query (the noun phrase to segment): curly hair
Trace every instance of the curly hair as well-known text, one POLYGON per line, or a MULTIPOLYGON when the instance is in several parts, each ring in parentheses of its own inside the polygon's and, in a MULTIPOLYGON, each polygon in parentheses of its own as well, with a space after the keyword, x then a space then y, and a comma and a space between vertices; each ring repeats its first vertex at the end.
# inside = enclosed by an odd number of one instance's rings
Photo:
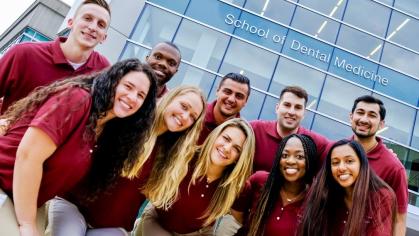
MULTIPOLYGON (((53 94, 61 93, 64 99, 70 99, 68 95, 71 88, 79 87, 90 91, 92 102, 88 123, 83 137, 86 141, 96 137, 96 147, 92 155, 92 165, 87 177, 83 184, 86 188, 86 199, 94 199, 94 196, 98 193, 105 190, 121 174, 123 169, 131 167, 142 150, 142 145, 149 136, 149 130, 153 121, 156 101, 156 94, 157 88, 155 75, 150 66, 143 64, 137 59, 128 59, 117 63, 108 69, 96 74, 88 75, 83 75, 73 78, 58 81, 48 86, 42 87, 37 89, 27 97, 12 105, 2 117, 9 121, 9 127, 23 117, 26 117, 35 111, 53 94), (95 131, 99 120, 106 116, 107 112, 112 109, 117 85, 124 76, 133 71, 143 72, 150 82, 149 90, 145 99, 140 109, 132 115, 124 118, 114 118, 105 123, 101 133, 97 136, 95 131)), ((55 106, 48 112, 53 112, 59 105, 55 106)), ((77 106, 71 109, 76 110, 77 106)), ((79 105, 83 105, 82 100, 79 105)))

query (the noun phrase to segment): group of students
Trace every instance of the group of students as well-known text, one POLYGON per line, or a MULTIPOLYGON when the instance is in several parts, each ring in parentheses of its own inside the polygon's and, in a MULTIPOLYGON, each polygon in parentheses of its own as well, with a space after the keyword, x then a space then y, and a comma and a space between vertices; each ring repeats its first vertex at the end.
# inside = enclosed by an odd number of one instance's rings
POLYGON ((134 235, 398 235, 404 235, 407 203, 407 182, 404 168, 395 155, 388 150, 375 133, 384 125, 385 109, 381 101, 371 96, 363 96, 355 100, 350 118, 354 136, 336 143, 300 126, 308 99, 306 91, 300 87, 288 86, 283 89, 275 109, 277 121, 260 120, 248 122, 240 117, 240 110, 245 106, 250 95, 250 80, 241 74, 229 73, 221 79, 216 92, 216 100, 208 104, 199 88, 192 86, 180 86, 169 91, 165 85, 177 71, 181 60, 180 50, 170 42, 158 43, 142 63, 137 59, 127 59, 110 66, 104 57, 93 51, 94 47, 105 40, 111 14, 105 0, 85 0, 69 21, 71 32, 67 38, 60 38, 50 43, 28 43, 15 46, 0 59, 0 96, 3 100, 0 122, 0 235, 127 235, 131 230, 134 235), (137 216, 141 205, 146 206, 138 220, 137 216))

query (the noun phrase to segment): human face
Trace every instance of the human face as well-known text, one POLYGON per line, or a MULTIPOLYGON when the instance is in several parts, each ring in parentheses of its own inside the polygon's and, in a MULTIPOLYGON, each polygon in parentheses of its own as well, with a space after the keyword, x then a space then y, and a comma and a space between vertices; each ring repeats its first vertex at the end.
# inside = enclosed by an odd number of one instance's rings
POLYGON ((378 130, 384 126, 384 121, 380 120, 380 116, 379 111, 380 109, 378 104, 374 103, 366 103, 361 101, 357 105, 353 113, 350 114, 351 126, 353 131, 357 137, 362 138, 367 138, 375 136, 378 130))
POLYGON ((95 4, 85 4, 80 7, 73 18, 69 19, 68 26, 71 30, 69 38, 74 38, 77 43, 82 47, 89 49, 93 49, 98 43, 102 43, 106 39, 108 26, 110 21, 110 16, 107 10, 102 7, 95 4))
POLYGON ((291 137, 287 142, 282 153, 280 161, 280 170, 286 181, 290 182, 294 182, 300 180, 305 176, 306 170, 306 160, 303 146, 300 140, 295 137, 291 137))
POLYGON ((248 97, 249 88, 247 84, 237 82, 231 79, 227 79, 223 81, 223 82, 217 90, 216 97, 217 95, 217 100, 214 109, 218 110, 220 114, 226 117, 230 117, 234 116, 239 113, 242 108, 246 105, 248 97))
POLYGON ((177 132, 182 131, 190 127, 194 124, 201 114, 203 110, 203 106, 201 97, 197 94, 193 92, 189 92, 182 95, 175 97, 169 104, 165 110, 163 116, 164 121, 165 129, 171 132, 177 132))
POLYGON ((180 62, 180 55, 177 49, 165 43, 160 43, 155 46, 152 50, 149 56, 146 57, 146 61, 153 69, 157 76, 157 80, 158 86, 162 86, 168 82, 178 70, 180 62))
POLYGON ((216 166, 225 167, 234 163, 239 159, 244 143, 246 139, 245 133, 237 127, 226 127, 216 139, 213 145, 210 156, 211 160, 211 164, 216 166))
POLYGON ((305 98, 300 98, 294 94, 290 92, 285 92, 279 102, 276 106, 276 110, 278 125, 278 131, 285 133, 291 132, 297 129, 301 121, 304 117, 305 107, 305 98))
POLYGON ((146 97, 148 93, 150 86, 150 82, 148 78, 145 73, 136 71, 132 71, 123 76, 116 87, 115 94, 114 102, 112 112, 115 116, 120 118, 127 117, 133 114, 139 110, 143 104, 146 97))
POLYGON ((354 150, 348 145, 344 145, 336 147, 332 150, 331 157, 331 170, 333 177, 337 182, 341 186, 346 190, 351 191, 359 174, 360 170, 360 161, 354 150))

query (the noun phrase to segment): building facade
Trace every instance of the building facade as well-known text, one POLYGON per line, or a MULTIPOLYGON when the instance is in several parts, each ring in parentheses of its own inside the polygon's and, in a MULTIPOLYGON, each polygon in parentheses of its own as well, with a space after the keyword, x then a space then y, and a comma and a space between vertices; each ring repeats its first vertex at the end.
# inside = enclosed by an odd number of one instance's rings
POLYGON ((308 110, 302 125, 334 140, 349 137, 352 133, 349 123, 349 115, 354 99, 359 96, 369 94, 382 99, 387 109, 386 126, 379 134, 388 146, 394 150, 405 167, 408 178, 410 204, 409 211, 417 211, 419 204, 419 119, 418 111, 419 99, 419 43, 419 1, 403 0, 180 0, 173 1, 161 0, 136 1, 132 0, 110 1, 112 12, 112 21, 107 42, 99 50, 113 61, 131 57, 144 59, 153 45, 162 41, 170 41, 178 45, 182 53, 182 65, 170 83, 169 88, 181 84, 191 84, 200 86, 210 99, 214 98, 216 86, 223 75, 230 72, 242 73, 251 79, 252 89, 248 104, 241 114, 248 119, 276 119, 274 111, 280 90, 286 85, 299 85, 309 92, 308 110))

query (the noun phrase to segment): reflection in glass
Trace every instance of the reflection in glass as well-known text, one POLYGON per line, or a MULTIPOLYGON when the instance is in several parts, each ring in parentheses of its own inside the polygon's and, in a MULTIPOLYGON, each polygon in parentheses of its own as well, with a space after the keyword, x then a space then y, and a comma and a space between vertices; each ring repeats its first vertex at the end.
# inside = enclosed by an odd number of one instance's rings
POLYGON ((149 1, 174 11, 179 13, 182 14, 184 13, 189 2, 189 0, 178 0, 174 1, 160 0, 149 0, 149 1))
POLYGON ((419 1, 411 0, 395 0, 394 7, 408 13, 413 15, 417 17, 419 17, 419 10, 418 12, 419 6, 419 1))
MULTIPOLYGON (((415 151, 411 150, 409 150, 408 158, 406 164, 405 162, 406 171, 407 169, 408 189, 409 189, 416 192, 419 192, 419 153, 415 151)), ((411 193, 409 193, 409 204, 419 207, 419 196, 411 193)))
POLYGON ((322 116, 318 114, 316 114, 313 121, 313 125, 312 130, 320 134, 325 136, 329 139, 334 140, 339 140, 341 139, 350 137, 352 135, 352 131, 350 127, 330 119, 322 116))
POLYGON ((180 22, 181 18, 177 16, 149 5, 146 5, 145 9, 139 21, 134 29, 133 34, 131 38, 132 40, 146 45, 151 47, 159 42, 166 41, 171 41, 180 22))
POLYGON ((399 44, 406 47, 419 52, 419 44, 416 42, 419 37, 419 21, 398 12, 393 11, 389 28, 388 35, 386 39, 399 44))
POLYGON ((333 18, 338 19, 340 20, 343 14, 346 3, 346 0, 334 0, 322 1, 304 0, 300 0, 299 3, 314 10, 318 11, 333 18))
POLYGON ((137 58, 142 61, 144 61, 150 50, 146 48, 134 44, 127 41, 126 46, 119 59, 120 60, 122 60, 130 58, 137 58))
POLYGON ((416 66, 419 65, 419 55, 406 50, 396 46, 389 43, 385 43, 382 57, 381 62, 395 69, 416 77, 419 78, 419 71, 416 66))
POLYGON ((179 48, 182 53, 182 59, 190 62, 196 65, 216 72, 218 69, 227 46, 229 38, 227 35, 223 34, 185 19, 183 20, 174 40, 174 42, 179 48))
POLYGON ((284 24, 289 25, 296 5, 290 3, 283 0, 246 0, 245 8, 256 13, 284 24))
POLYGON ((264 90, 266 90, 273 73, 274 67, 276 63, 278 56, 265 50, 263 50, 257 47, 241 41, 234 39, 232 39, 219 72, 222 74, 226 74, 230 72, 242 73, 250 79, 252 86, 264 90))
MULTIPOLYGON (((413 147, 417 149, 419 149, 419 116, 418 112, 419 112, 417 109, 416 114, 416 118, 415 125, 412 138, 411 145, 413 147)), ((419 169, 418 170, 419 172, 419 169)))

